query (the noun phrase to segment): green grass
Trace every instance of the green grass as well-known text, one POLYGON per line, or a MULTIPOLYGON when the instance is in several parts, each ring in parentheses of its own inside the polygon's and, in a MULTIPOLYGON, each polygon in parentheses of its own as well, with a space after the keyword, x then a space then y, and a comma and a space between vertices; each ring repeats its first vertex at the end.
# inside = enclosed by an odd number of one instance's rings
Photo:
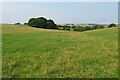
POLYGON ((13 25, 2 25, 3 43, 2 65, 3 75, 1 75, 5 78, 9 77, 28 78, 34 78, 32 77, 41 78, 52 78, 50 77, 59 78, 68 78, 66 77, 74 78, 78 77, 79 78, 117 78, 118 76, 118 32, 117 28, 109 28, 94 30, 92 31, 80 32, 56 30, 49 30, 33 28, 27 26, 13 25))
POLYGON ((0 80, 2 77, 2 25, 0 25, 0 80))

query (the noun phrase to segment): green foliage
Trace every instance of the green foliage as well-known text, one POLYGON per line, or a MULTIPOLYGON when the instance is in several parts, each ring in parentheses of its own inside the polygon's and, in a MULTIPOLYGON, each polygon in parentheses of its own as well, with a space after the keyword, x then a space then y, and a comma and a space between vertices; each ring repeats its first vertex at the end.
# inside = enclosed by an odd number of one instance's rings
POLYGON ((105 27, 101 25, 97 25, 96 24, 95 29, 101 29, 105 27))
POLYGON ((24 25, 28 25, 28 23, 24 23, 24 25))
MULTIPOLYGON (((57 25, 55 24, 53 20, 49 19, 48 21, 47 19, 43 17, 38 17, 40 18, 33 18, 29 19, 28 24, 30 26, 40 28, 53 29, 65 30, 76 31, 87 31, 88 30, 101 29, 105 27, 102 25, 88 26, 81 26, 77 25, 79 26, 73 25, 73 24, 69 26, 70 25, 63 25, 65 26, 57 25)), ((113 23, 108 26, 109 27, 115 27, 117 26, 113 23)))
POLYGON ((37 17, 35 22, 37 26, 37 28, 47 28, 47 19, 43 17, 39 17, 38 19, 37 17))
POLYGON ((60 25, 56 25, 58 30, 64 30, 64 26, 60 25))
POLYGON ((56 25, 53 20, 47 20, 47 19, 43 17, 38 17, 40 18, 33 18, 29 19, 28 24, 30 26, 40 28, 52 29, 56 29, 57 28, 56 25))
POLYGON ((86 31, 87 28, 85 27, 80 26, 76 26, 74 29, 74 31, 86 31))
POLYGON ((35 23, 36 22, 36 18, 31 18, 30 20, 29 18, 28 25, 33 27, 37 27, 35 23))
POLYGON ((93 30, 97 28, 94 26, 89 27, 90 30, 93 30))
POLYGON ((15 23, 15 25, 20 25, 20 23, 15 23))
MULTIPOLYGON (((85 31, 97 29, 101 29, 105 27, 101 25, 91 26, 82 26, 76 25, 78 26, 73 25, 73 26, 64 25, 63 27, 62 25, 63 29, 64 30, 77 31, 85 31)), ((56 26, 59 28, 57 29, 62 29, 58 27, 62 27, 60 26, 56 26)))
POLYGON ((90 30, 90 27, 89 26, 85 26, 86 30, 90 30))
POLYGON ((51 19, 47 21, 47 28, 50 29, 57 29, 57 27, 53 20, 52 21, 51 19))
POLYGON ((63 30, 70 30, 70 26, 65 25, 63 28, 63 30))
POLYGON ((112 27, 116 27, 116 24, 112 23, 108 26, 108 28, 112 27))

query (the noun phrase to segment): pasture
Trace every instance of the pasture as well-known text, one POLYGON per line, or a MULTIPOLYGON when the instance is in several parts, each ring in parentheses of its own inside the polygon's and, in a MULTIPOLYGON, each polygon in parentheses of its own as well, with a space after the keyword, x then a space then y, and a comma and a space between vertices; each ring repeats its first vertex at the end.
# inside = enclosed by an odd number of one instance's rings
POLYGON ((100 29, 82 32, 69 31, 55 30, 42 29, 38 28, 34 28, 26 26, 18 25, 11 25, 5 24, 3 25, 2 26, 2 74, 3 78, 55 78, 105 78, 117 78, 118 76, 118 29, 116 28, 110 28, 100 29))

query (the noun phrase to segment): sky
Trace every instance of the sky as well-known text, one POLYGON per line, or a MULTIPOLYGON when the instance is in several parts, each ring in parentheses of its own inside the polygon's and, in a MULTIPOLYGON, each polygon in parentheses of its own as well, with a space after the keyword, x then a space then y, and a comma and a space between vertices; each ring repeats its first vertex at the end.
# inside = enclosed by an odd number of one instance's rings
POLYGON ((76 24, 85 23, 92 23, 103 24, 118 23, 118 2, 117 2, 114 0, 112 1, 114 2, 89 2, 85 1, 87 2, 4 2, 2 4, 2 21, 0 23, 6 23, 13 24, 17 22, 24 23, 28 22, 29 19, 35 17, 35 18, 40 17, 44 17, 48 19, 52 19, 56 22, 55 23, 59 24, 72 23, 76 24))
POLYGON ((1 2, 118 2, 120 0, 1 0, 1 2))
POLYGON ((120 1, 118 4, 118 23, 120 26, 120 1))

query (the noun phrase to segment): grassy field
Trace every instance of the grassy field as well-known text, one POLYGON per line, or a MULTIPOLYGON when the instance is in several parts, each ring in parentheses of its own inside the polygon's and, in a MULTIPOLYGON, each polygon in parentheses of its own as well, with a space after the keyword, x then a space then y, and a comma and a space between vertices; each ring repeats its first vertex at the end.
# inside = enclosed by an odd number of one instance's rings
POLYGON ((0 80, 2 77, 2 25, 0 25, 0 80))
POLYGON ((50 77, 59 78, 69 78, 67 77, 73 78, 77 78, 75 77, 82 78, 117 78, 118 76, 118 29, 116 28, 111 28, 99 29, 91 31, 81 32, 68 31, 56 30, 51 30, 32 28, 27 26, 13 25, 3 25, 2 27, 2 31, 3 39, 2 37, 3 42, 3 46, 2 51, 3 49, 2 60, 2 70, 3 75, 1 75, 5 78, 7 77, 32 78, 34 77, 39 78, 52 78, 50 77))

